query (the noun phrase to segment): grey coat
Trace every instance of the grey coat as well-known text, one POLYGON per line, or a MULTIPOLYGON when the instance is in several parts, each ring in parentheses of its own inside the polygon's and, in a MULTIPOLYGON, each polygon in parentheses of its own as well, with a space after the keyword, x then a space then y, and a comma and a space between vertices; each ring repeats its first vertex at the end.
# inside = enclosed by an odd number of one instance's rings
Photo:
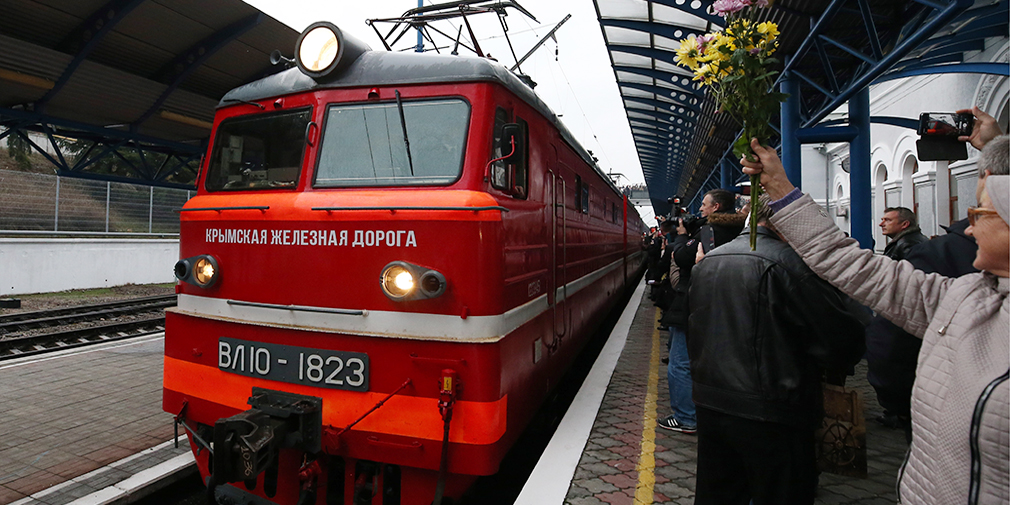
POLYGON ((1010 390, 1006 376, 1010 370, 1010 280, 985 273, 970 274, 955 279, 917 271, 907 261, 896 261, 859 248, 855 240, 848 239, 807 194, 775 214, 771 221, 814 272, 856 300, 870 307, 908 332, 923 339, 912 397, 913 440, 908 458, 899 475, 899 498, 903 504, 968 504, 970 492, 979 498, 973 503, 1004 504, 1010 500, 1010 390))

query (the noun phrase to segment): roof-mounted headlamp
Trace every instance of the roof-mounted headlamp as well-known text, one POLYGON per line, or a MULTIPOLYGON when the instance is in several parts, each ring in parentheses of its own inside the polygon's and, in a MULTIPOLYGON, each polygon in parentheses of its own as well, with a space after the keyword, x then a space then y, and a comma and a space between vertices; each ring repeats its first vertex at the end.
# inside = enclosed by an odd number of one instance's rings
POLYGON ((298 67, 302 72, 316 80, 323 80, 337 76, 348 67, 363 53, 371 49, 368 45, 350 35, 343 32, 330 22, 316 22, 307 27, 298 38, 295 51, 295 60, 298 67))

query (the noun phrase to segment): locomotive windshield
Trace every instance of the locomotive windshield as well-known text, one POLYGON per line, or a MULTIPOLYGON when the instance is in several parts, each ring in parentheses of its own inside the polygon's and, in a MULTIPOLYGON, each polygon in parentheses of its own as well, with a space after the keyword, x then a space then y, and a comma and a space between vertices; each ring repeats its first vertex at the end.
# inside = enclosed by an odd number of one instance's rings
POLYGON ((228 119, 222 122, 218 128, 205 186, 209 191, 292 188, 296 186, 303 158, 307 126, 311 119, 311 108, 272 114, 259 114, 228 119))
POLYGON ((469 105, 461 98, 402 102, 403 116, 402 120, 396 103, 384 103, 331 105, 327 111, 320 156, 315 178, 315 187, 384 186, 401 185, 430 185, 449 184, 455 181, 461 173, 469 116, 469 105), (410 160, 403 134, 403 124, 406 125, 410 154, 410 160))

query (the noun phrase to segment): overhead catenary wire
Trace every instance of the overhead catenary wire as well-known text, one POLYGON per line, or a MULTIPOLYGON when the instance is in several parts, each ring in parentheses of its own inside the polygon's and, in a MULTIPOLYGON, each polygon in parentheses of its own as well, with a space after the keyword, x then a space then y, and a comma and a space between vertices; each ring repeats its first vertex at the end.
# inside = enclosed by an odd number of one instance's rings
MULTIPOLYGON (((599 139, 580 102, 578 97, 559 60, 559 53, 556 51, 555 56, 555 62, 560 70, 567 86, 579 109, 585 123, 588 127, 597 147, 608 165, 613 169, 613 164, 608 155, 605 148, 599 139)), ((527 25, 529 29, 524 32, 533 31, 534 33, 541 28, 549 28, 554 26, 558 23, 546 24, 540 27, 532 27, 527 19, 522 19, 527 25)), ((555 89, 557 89, 557 84, 551 71, 552 81, 555 85, 555 89)), ((556 50, 560 44, 555 40, 556 50)), ((561 97, 558 92, 559 102, 561 97)), ((523 32, 512 32, 515 33, 525 33, 523 32)), ((550 63, 547 67, 550 68, 550 63)))

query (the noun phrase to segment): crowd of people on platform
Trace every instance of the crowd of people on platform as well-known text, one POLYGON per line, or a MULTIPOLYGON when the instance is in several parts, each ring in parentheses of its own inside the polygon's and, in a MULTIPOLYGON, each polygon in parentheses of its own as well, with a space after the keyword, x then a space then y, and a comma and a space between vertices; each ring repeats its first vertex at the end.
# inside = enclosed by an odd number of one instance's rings
POLYGON ((695 504, 812 504, 818 481, 814 434, 824 420, 822 383, 840 383, 865 356, 869 380, 885 413, 876 421, 905 432, 910 448, 897 480, 901 503, 1007 503, 1010 498, 1010 312, 1007 296, 1010 286, 1010 143, 992 117, 976 108, 973 135, 960 138, 982 151, 978 164, 977 207, 970 207, 967 218, 946 227, 946 234, 929 240, 918 227, 915 213, 904 207, 886 208, 879 226, 889 240, 882 255, 861 248, 808 196, 792 186, 775 151, 752 141, 755 160, 741 159, 745 174, 759 175, 764 192, 759 210, 756 249, 752 250, 746 226, 749 209, 737 210, 735 194, 719 188, 704 195, 698 219, 666 218, 647 240, 649 296, 664 310, 659 325, 670 332, 667 373, 672 413, 656 422, 658 427, 699 437, 695 504))

